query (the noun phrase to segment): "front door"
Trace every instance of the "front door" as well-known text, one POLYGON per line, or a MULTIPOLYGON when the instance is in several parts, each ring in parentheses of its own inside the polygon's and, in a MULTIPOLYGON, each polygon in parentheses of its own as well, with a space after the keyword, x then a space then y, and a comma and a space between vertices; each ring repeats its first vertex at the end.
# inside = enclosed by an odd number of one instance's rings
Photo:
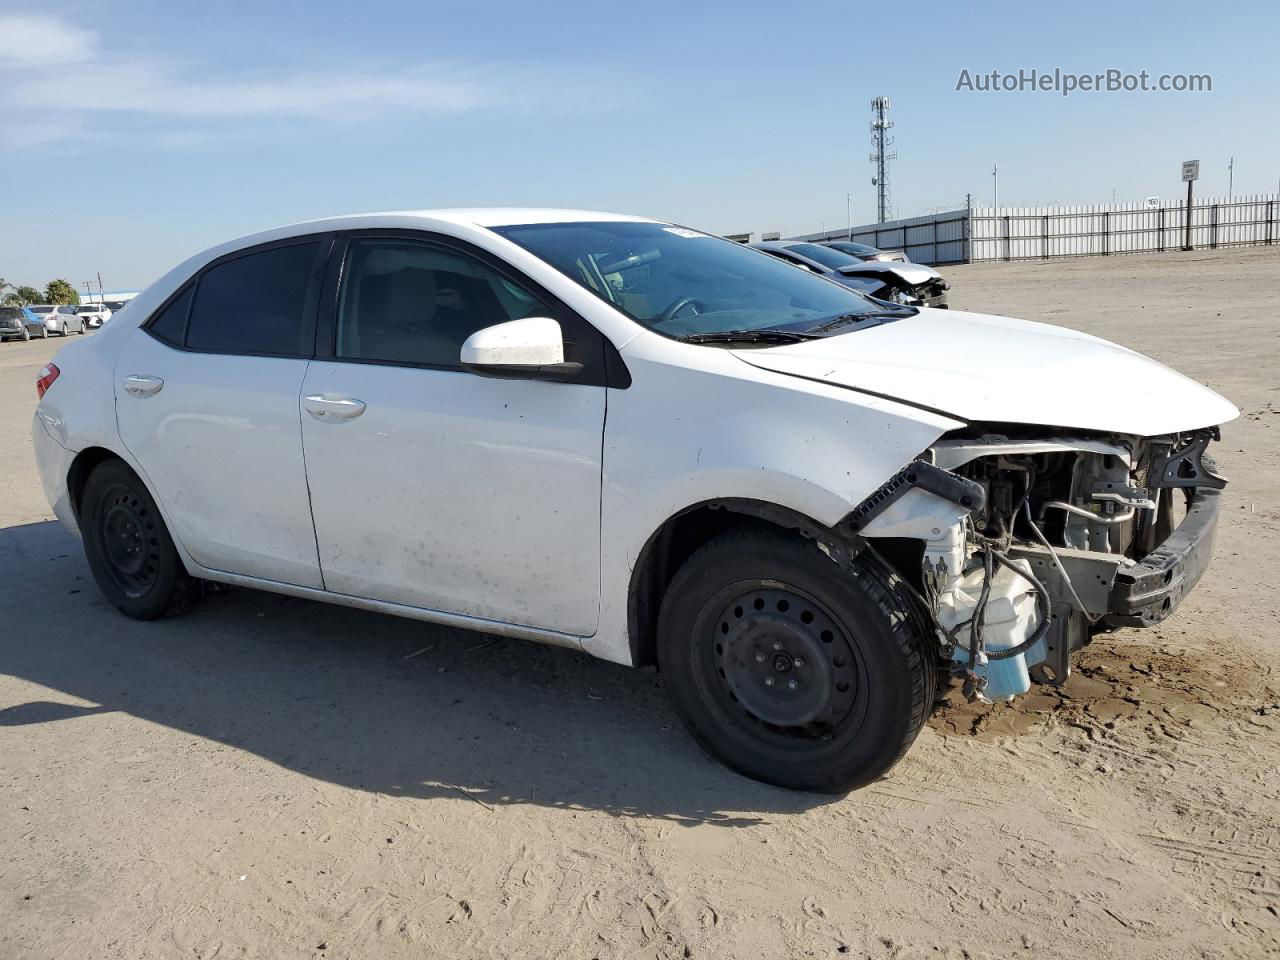
POLYGON ((303 382, 301 421, 316 536, 326 588, 330 591, 577 635, 593 633, 598 615, 600 482, 606 388, 582 383, 483 378, 460 368, 460 345, 474 330, 520 317, 552 315, 549 307, 506 272, 455 245, 402 238, 355 237, 348 244, 333 316, 331 359, 313 361, 303 382))

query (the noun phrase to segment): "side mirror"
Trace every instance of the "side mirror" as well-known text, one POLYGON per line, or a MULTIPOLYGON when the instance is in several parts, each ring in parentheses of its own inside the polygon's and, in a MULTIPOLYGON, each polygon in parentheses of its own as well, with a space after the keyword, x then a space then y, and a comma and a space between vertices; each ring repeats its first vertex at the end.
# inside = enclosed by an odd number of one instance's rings
POLYGON ((461 347, 460 362, 465 369, 481 375, 504 378, 562 379, 575 376, 582 371, 582 364, 564 361, 562 332, 558 322, 552 318, 532 317, 510 321, 481 329, 470 335, 461 347))

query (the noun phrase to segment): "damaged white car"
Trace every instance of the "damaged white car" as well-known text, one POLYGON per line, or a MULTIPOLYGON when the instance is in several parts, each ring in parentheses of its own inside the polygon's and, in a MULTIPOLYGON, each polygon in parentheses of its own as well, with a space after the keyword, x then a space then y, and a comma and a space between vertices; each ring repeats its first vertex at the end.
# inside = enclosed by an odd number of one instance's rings
POLYGON ((669 223, 575 210, 462 210, 342 217, 281 228, 206 251, 167 274, 93 339, 67 345, 41 373, 33 442, 46 491, 59 518, 82 536, 89 566, 106 598, 141 620, 182 612, 200 597, 202 581, 244 586, 582 649, 611 661, 658 668, 684 723, 708 751, 743 774, 790 787, 841 792, 882 776, 912 744, 934 702, 941 678, 954 673, 971 697, 1007 698, 1068 676, 1071 652, 1100 630, 1154 624, 1171 613, 1209 563, 1222 481, 1205 449, 1237 410, 1219 395, 1136 353, 1080 333, 1024 321, 887 304, 729 241, 669 223))

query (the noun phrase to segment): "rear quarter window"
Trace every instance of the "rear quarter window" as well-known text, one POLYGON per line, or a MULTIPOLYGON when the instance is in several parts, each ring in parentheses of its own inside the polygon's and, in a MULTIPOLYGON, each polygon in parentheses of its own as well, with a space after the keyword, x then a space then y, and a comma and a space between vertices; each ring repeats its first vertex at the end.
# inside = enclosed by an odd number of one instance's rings
POLYGON ((147 332, 157 339, 172 346, 179 347, 183 345, 188 315, 192 299, 193 285, 189 284, 184 290, 151 318, 146 327, 147 332))

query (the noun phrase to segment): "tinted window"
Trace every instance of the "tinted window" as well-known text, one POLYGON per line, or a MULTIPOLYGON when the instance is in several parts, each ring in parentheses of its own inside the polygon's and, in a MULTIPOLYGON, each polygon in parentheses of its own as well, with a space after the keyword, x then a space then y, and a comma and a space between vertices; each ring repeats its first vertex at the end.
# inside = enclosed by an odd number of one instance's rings
POLYGON ((55 308, 51 306, 35 306, 30 308, 34 312, 40 314, 50 314, 54 312, 55 308))
POLYGON ((0 319, 17 319, 23 316, 22 312, 18 308, 6 307, 0 307, 0 319))
POLYGON ((185 331, 188 311, 192 298, 192 286, 188 285, 184 291, 151 319, 147 327, 149 334, 173 346, 182 346, 185 331))
POLYGON ((809 243, 798 243, 787 247, 790 251, 801 256, 805 257, 832 269, 838 269, 845 266, 854 265, 859 265, 860 261, 851 255, 831 248, 809 243))
POLYGON ((310 242, 251 253, 212 267, 199 278, 188 326, 186 344, 189 348, 212 352, 239 354, 310 355, 311 349, 302 344, 305 302, 320 243, 310 242))
POLYGON ((859 243, 847 241, 829 243, 828 245, 836 249, 858 256, 874 255, 880 252, 877 248, 859 243))
POLYGON ((354 239, 349 246, 337 319, 336 356, 343 358, 393 361, 459 368, 460 346, 472 333, 484 327, 524 317, 551 314, 533 295, 476 259, 433 245, 413 241, 382 239, 354 239))

